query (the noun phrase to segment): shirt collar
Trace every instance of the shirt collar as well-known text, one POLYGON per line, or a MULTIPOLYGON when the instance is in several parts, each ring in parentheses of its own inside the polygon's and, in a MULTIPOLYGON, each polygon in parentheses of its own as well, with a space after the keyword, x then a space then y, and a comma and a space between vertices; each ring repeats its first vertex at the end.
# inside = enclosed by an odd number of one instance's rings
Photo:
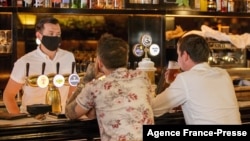
POLYGON ((192 70, 202 69, 206 69, 210 68, 209 64, 206 62, 201 63, 197 64, 190 69, 192 70))
POLYGON ((114 70, 110 75, 116 77, 125 77, 123 76, 127 75, 128 71, 127 73, 127 68, 118 68, 114 70))

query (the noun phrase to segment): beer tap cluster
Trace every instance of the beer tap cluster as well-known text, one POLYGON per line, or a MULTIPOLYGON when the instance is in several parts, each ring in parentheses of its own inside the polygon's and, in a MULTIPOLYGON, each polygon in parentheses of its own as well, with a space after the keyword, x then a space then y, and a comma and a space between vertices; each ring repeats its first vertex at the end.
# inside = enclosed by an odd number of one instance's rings
POLYGON ((52 113, 60 113, 62 112, 61 101, 61 97, 58 88, 63 86, 65 85, 69 86, 69 85, 73 86, 77 86, 77 85, 84 76, 85 74, 85 72, 79 73, 80 74, 74 73, 75 66, 75 62, 72 62, 72 70, 71 74, 60 74, 59 72, 60 68, 60 64, 59 61, 56 65, 56 74, 54 73, 49 74, 45 75, 44 72, 46 65, 45 61, 43 64, 42 62, 42 71, 40 75, 33 75, 29 76, 29 69, 30 65, 28 62, 26 65, 26 85, 28 85, 32 87, 37 87, 44 88, 48 87, 48 89, 46 93, 45 103, 52 106, 52 113))
POLYGON ((138 67, 136 69, 144 71, 147 73, 150 80, 151 84, 152 95, 155 96, 155 91, 156 87, 155 80, 155 73, 156 69, 154 66, 154 62, 148 57, 148 53, 153 56, 155 56, 159 54, 160 50, 158 45, 153 43, 151 35, 146 33, 147 34, 143 34, 140 39, 140 43, 135 46, 134 46, 133 50, 135 55, 139 57, 140 55, 141 57, 144 52, 144 58, 138 63, 138 67))

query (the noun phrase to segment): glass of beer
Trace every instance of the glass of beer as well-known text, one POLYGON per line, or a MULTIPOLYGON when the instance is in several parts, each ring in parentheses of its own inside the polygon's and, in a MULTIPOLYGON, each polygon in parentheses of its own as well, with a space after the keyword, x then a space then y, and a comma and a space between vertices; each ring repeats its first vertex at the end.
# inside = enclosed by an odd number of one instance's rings
POLYGON ((170 61, 169 60, 168 65, 166 72, 166 83, 171 84, 169 83, 173 82, 176 76, 180 71, 180 67, 176 61, 170 61))

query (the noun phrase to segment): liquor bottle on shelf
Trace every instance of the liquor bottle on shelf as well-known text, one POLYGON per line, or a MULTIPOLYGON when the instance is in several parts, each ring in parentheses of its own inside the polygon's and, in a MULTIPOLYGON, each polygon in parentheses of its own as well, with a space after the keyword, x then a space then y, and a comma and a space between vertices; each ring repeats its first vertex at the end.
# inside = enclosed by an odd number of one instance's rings
POLYGON ((55 8, 60 8, 61 6, 61 0, 52 0, 52 7, 55 8))
POLYGON ((70 6, 70 0, 62 0, 61 3, 61 8, 69 8, 70 6))
POLYGON ((17 7, 23 7, 23 0, 17 0, 17 7))
POLYGON ((34 2, 33 6, 36 7, 43 7, 44 5, 44 0, 34 0, 34 2))
POLYGON ((208 1, 206 0, 200 0, 200 11, 207 11, 207 7, 208 1))
POLYGON ((32 7, 33 5, 33 0, 23 0, 22 5, 23 3, 23 7, 32 7))
POLYGON ((8 4, 7 0, 0 0, 0 7, 7 7, 8 5, 8 4))
POLYGON ((49 8, 52 7, 52 3, 51 0, 44 0, 44 6, 45 8, 49 8))
POLYGON ((228 12, 234 12, 234 4, 235 6, 234 0, 228 0, 228 12))
POLYGON ((221 11, 221 0, 216 0, 216 11, 219 12, 221 11))
POLYGON ((215 12, 216 10, 216 4, 214 0, 208 0, 207 9, 207 11, 211 12, 215 12))
POLYGON ((81 0, 80 3, 80 8, 88 8, 88 0, 81 0))
POLYGON ((70 0, 70 8, 79 8, 80 6, 80 1, 82 0, 70 0))
POLYGON ((221 0, 221 12, 228 12, 228 0, 221 0))

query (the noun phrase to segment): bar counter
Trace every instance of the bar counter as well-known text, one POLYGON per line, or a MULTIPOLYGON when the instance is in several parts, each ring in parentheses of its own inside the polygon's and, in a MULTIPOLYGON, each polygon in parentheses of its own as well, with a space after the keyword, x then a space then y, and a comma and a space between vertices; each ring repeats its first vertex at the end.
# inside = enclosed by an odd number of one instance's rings
POLYGON ((51 116, 46 116, 46 120, 38 120, 33 117, 11 120, 0 120, 0 140, 83 140, 89 140, 93 141, 93 140, 97 141, 100 138, 98 125, 97 120, 93 119, 92 120, 88 119, 83 119, 75 121, 66 119, 66 118, 62 119, 58 119, 50 117, 51 116))
MULTIPOLYGON (((0 120, 0 140, 67 140, 96 141, 100 141, 100 138, 98 124, 96 119, 90 119, 84 118, 80 120, 75 121, 69 120, 65 118, 59 119, 53 118, 47 115, 45 120, 38 120, 33 117, 24 118, 20 119, 12 120, 0 120)), ((160 117, 155 118, 155 124, 157 125, 161 124, 170 125, 185 125, 183 113, 180 111, 173 113, 168 113, 160 117)), ((240 107, 241 117, 243 124, 250 124, 250 107, 240 107)))

